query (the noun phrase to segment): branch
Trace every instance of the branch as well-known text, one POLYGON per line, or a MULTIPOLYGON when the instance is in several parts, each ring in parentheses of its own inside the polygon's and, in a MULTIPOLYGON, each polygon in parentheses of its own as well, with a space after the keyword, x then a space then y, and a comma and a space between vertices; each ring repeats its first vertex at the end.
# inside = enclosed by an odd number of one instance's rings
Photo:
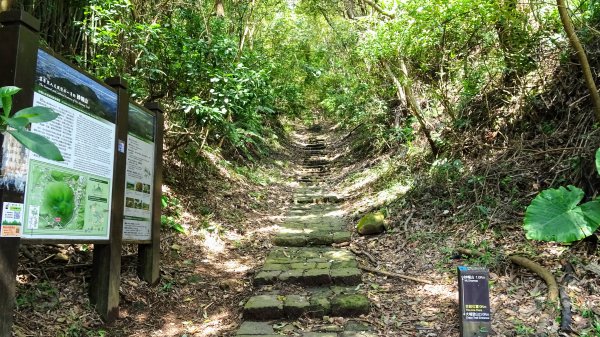
POLYGON ((393 19, 397 16, 396 15, 394 12, 390 12, 385 10, 373 1, 371 0, 363 0, 364 2, 370 6, 376 11, 381 14, 390 18, 393 19))

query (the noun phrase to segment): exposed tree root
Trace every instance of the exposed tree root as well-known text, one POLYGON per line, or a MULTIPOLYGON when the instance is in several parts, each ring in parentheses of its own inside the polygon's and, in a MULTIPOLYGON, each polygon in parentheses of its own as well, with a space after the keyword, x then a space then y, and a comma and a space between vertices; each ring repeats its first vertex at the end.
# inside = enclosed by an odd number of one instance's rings
MULTIPOLYGON (((548 299, 554 303, 558 303, 559 294, 557 282, 552 273, 537 263, 527 258, 521 256, 515 255, 511 255, 507 257, 512 263, 522 266, 530 270, 536 274, 544 280, 548 287, 548 299)), ((484 254, 478 251, 462 248, 457 248, 457 252, 464 255, 482 257, 484 254)))
POLYGON ((392 277, 403 278, 401 279, 411 280, 416 282, 428 284, 432 284, 432 282, 428 280, 418 278, 401 274, 384 271, 373 268, 367 266, 359 265, 358 267, 362 270, 382 275, 392 277))
POLYGON ((564 275, 561 281, 561 285, 559 290, 561 309, 561 322, 560 331, 565 332, 573 332, 573 329, 571 327, 572 318, 571 301, 566 289, 569 283, 573 278, 574 271, 573 266, 568 262, 564 262, 563 267, 564 275))

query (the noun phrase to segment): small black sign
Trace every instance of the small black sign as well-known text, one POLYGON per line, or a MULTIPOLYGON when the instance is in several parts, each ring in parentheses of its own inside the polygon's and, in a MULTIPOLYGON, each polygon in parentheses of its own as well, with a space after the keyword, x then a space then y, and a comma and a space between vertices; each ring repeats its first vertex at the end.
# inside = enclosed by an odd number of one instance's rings
POLYGON ((461 337, 486 337, 490 335, 491 331, 491 322, 489 292, 489 284, 488 286, 489 273, 487 269, 482 267, 478 267, 458 266, 459 290, 459 299, 461 319, 461 337))

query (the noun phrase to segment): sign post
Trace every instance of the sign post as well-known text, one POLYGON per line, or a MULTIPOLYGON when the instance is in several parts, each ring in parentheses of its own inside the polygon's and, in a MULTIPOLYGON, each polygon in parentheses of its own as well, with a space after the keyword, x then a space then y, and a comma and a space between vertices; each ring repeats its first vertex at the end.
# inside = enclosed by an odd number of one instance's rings
POLYGON ((105 82, 116 90, 118 98, 116 120, 116 138, 114 144, 114 168, 110 220, 110 241, 105 244, 95 244, 93 257, 92 278, 90 285, 90 301, 95 305, 97 310, 106 322, 111 323, 119 317, 119 293, 121 266, 121 251, 123 231, 124 194, 125 184, 126 151, 127 143, 127 124, 129 99, 127 91, 127 83, 119 78, 110 78, 105 82))
POLYGON ((461 337, 488 337, 491 333, 491 317, 488 280, 490 275, 486 268, 480 267, 458 266, 459 292, 459 301, 461 320, 460 328, 461 333, 461 337))
MULTIPOLYGON (((0 51, 0 86, 17 86, 23 89, 13 99, 13 112, 32 105, 33 97, 33 87, 39 35, 39 21, 24 11, 8 11, 0 13, 0 40, 2 44, 0 51)), ((18 263, 18 254, 20 243, 19 233, 11 232, 9 237, 4 237, 0 229, 0 337, 7 337, 11 336, 16 287, 16 275, 18 263)), ((26 174, 20 162, 15 164, 13 172, 9 172, 8 162, 11 157, 17 160, 24 156, 24 150, 17 144, 8 137, 2 137, 2 172, 0 192, 0 199, 3 205, 9 202, 23 204, 24 188, 22 182, 26 174)), ((10 218, 20 217, 20 215, 12 214, 10 218)), ((4 230, 4 235, 9 234, 4 230)))

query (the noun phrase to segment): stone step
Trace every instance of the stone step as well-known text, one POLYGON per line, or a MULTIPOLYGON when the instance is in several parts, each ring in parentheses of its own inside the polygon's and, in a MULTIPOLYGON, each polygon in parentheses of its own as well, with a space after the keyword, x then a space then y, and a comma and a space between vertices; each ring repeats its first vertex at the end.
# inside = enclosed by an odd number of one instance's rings
POLYGON ((269 285, 281 283, 286 283, 304 286, 335 285, 351 286, 360 284, 362 281, 361 272, 359 268, 355 257, 353 253, 343 249, 321 248, 306 247, 300 248, 287 248, 279 247, 272 250, 267 257, 262 268, 256 275, 254 279, 255 286, 269 285))
POLYGON ((304 316, 317 317, 328 316, 357 317, 361 315, 368 314, 370 310, 370 306, 368 298, 363 294, 357 292, 350 288, 335 287, 327 288, 322 287, 310 289, 302 293, 292 294, 285 294, 274 292, 267 294, 253 296, 244 304, 243 315, 244 319, 248 319, 260 321, 266 321, 286 318, 289 319, 295 319, 304 316))
POLYGON ((378 336, 373 332, 374 328, 359 321, 348 320, 343 326, 336 324, 325 324, 315 327, 310 327, 310 331, 304 331, 291 321, 266 322, 252 321, 247 321, 242 324, 237 332, 236 337, 282 337, 281 332, 287 335, 291 334, 298 337, 373 337, 378 336))
POLYGON ((277 233, 273 239, 273 243, 275 246, 286 247, 295 247, 318 246, 329 246, 334 243, 340 243, 349 242, 351 239, 351 232, 347 231, 338 231, 334 232, 328 231, 315 231, 308 233, 277 233))

